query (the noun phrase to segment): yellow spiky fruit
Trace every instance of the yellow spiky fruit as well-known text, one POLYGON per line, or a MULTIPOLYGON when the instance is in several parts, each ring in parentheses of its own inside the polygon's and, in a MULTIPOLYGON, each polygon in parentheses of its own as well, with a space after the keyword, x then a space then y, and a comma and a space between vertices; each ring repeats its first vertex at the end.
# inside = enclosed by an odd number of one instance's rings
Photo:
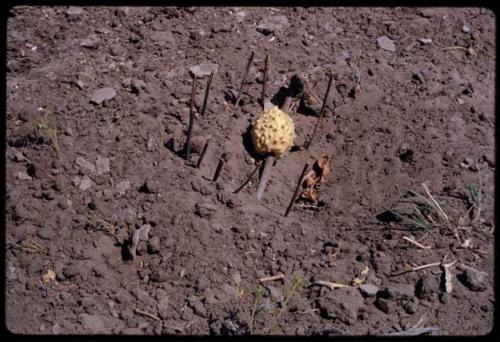
POLYGON ((263 111, 254 123, 251 129, 251 134, 254 147, 259 154, 271 154, 278 159, 286 155, 293 145, 293 141, 295 136, 294 125, 292 118, 285 112, 275 106, 267 110, 263 111))

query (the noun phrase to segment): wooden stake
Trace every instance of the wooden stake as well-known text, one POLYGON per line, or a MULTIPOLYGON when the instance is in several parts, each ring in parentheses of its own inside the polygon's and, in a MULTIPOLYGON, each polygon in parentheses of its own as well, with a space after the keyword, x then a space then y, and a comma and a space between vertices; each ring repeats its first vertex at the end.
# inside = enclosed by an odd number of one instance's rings
POLYGON ((212 71, 207 82, 207 84, 204 98, 203 105, 201 112, 201 116, 204 116, 206 108, 209 95, 209 92, 210 88, 213 78, 214 75, 214 71, 212 71))
POLYGON ((323 100, 322 106, 320 111, 318 119, 308 142, 304 146, 306 150, 308 150, 316 134, 318 128, 323 119, 324 111, 326 104, 333 80, 334 73, 332 70, 329 74, 329 79, 327 89, 324 97, 323 100))
POLYGON ((201 154, 197 163, 196 168, 199 168, 204 158, 208 148, 209 143, 209 139, 207 139, 205 143, 201 154))
POLYGON ((259 168, 261 164, 262 163, 257 163, 256 166, 245 182, 236 190, 232 193, 234 194, 237 194, 239 192, 248 184, 259 168))
POLYGON ((197 81, 197 76, 193 74, 193 80, 191 97, 190 108, 190 118, 189 123, 185 148, 185 159, 189 161, 190 154, 191 140, 192 132, 194 124, 195 116, 194 110, 195 94, 196 87, 197 81))
POLYGON ((306 163, 304 166, 297 185, 294 192, 293 196, 287 209, 284 216, 287 217, 295 201, 299 190, 302 184, 302 181, 309 165, 309 163, 306 163))
POLYGON ((238 94, 235 100, 235 101, 234 105, 236 106, 238 104, 241 94, 243 88, 246 81, 247 76, 252 63, 254 58, 254 53, 253 50, 249 59, 244 73, 243 76, 238 94))
POLYGON ((265 63, 263 75, 263 82, 261 96, 261 102, 264 110, 264 103, 266 95, 266 89, 268 70, 270 61, 270 57, 269 54, 266 54, 265 61, 265 63))
POLYGON ((264 282, 279 280, 286 278, 284 277, 286 276, 282 273, 279 274, 274 276, 264 277, 259 279, 259 282, 263 283, 264 282))
POLYGON ((218 164, 214 175, 213 180, 215 183, 218 180, 222 167, 224 163, 222 156, 221 157, 218 164))

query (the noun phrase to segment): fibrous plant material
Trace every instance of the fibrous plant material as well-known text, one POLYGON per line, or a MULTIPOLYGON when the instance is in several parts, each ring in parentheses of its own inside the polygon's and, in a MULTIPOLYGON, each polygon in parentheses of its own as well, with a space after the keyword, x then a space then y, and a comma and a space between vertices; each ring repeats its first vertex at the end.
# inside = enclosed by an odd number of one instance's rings
POLYGON ((270 61, 270 57, 269 54, 266 54, 265 61, 265 63, 263 75, 263 82, 261 94, 261 102, 264 109, 265 109, 265 104, 266 90, 267 78, 269 65, 270 61))
POLYGON ((330 165, 329 167, 330 156, 324 155, 319 158, 315 163, 312 170, 307 173, 304 177, 301 182, 303 189, 304 189, 300 195, 300 198, 303 198, 312 202, 317 203, 319 200, 317 191, 320 184, 324 183, 325 179, 330 173, 330 165))
POLYGON ((54 114, 50 111, 39 107, 39 111, 45 112, 37 126, 40 132, 45 138, 49 140, 50 143, 53 147, 56 152, 59 159, 62 163, 62 155, 61 155, 58 143, 57 134, 58 126, 54 114))
POLYGON ((215 183, 218 179, 224 163, 224 160, 222 156, 219 160, 215 173, 213 179, 213 180, 215 183))

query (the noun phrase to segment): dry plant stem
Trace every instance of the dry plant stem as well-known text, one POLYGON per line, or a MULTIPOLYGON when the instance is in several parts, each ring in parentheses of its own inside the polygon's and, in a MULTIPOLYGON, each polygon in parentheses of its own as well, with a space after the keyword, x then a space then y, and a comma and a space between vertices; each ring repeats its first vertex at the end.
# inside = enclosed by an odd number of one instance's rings
POLYGON ((141 314, 142 315, 158 321, 160 321, 162 320, 158 317, 152 314, 141 310, 137 308, 136 307, 135 311, 137 314, 141 314))
POLYGON ((201 154, 197 163, 196 168, 199 168, 206 154, 208 147, 209 143, 209 139, 207 139, 205 143, 201 154))
POLYGON ((265 61, 265 63, 263 75, 263 82, 261 96, 261 102, 264 110, 264 103, 266 95, 266 89, 268 70, 270 61, 270 57, 269 54, 266 54, 265 61))
POLYGON ((333 76, 334 76, 333 72, 330 72, 329 75, 328 85, 326 90, 325 97, 324 95, 322 106, 319 115, 318 119, 312 133, 310 138, 305 145, 305 149, 308 150, 311 145, 314 138, 316 134, 317 130, 323 119, 324 114, 324 110, 326 106, 326 104, 333 80, 333 76))
POLYGON ((443 218, 448 222, 449 221, 447 216, 437 202, 430 193, 429 188, 428 190, 427 184, 423 183, 422 182, 422 186, 427 195, 431 200, 438 210, 438 211, 443 218))
POLYGON ((306 163, 302 171, 297 185, 295 189, 294 193, 290 202, 287 208, 284 216, 287 217, 295 201, 303 179, 309 165, 309 163, 306 163))
POLYGON ((259 163, 257 163, 256 166, 252 172, 246 180, 238 189, 233 192, 233 194, 237 194, 239 192, 248 184, 260 167, 261 164, 259 163))
POLYGON ((328 287, 332 290, 337 288, 350 287, 350 285, 343 284, 331 282, 325 281, 315 281, 312 285, 324 286, 328 287))
POLYGON ((201 116, 204 116, 207 105, 209 94, 210 89, 214 74, 214 71, 212 71, 207 82, 207 84, 204 98, 203 105, 201 112, 201 116))
POLYGON ((241 83, 234 105, 236 106, 238 104, 241 94, 243 88, 246 81, 246 80, 249 70, 254 58, 254 52, 252 51, 251 55, 248 61, 241 83))
POLYGON ((266 185, 270 176, 271 171, 274 160, 274 158, 272 155, 268 155, 264 161, 263 171, 262 172, 259 182, 256 195, 257 200, 261 200, 262 197, 265 190, 266 185))
POLYGON ((196 75, 194 75, 193 78, 192 91, 191 95, 190 110, 190 117, 188 129, 187 134, 187 138, 185 148, 185 160, 189 160, 190 155, 191 141, 192 132, 194 124, 195 116, 194 110, 195 94, 197 79, 196 75))
POLYGON ((263 283, 264 282, 273 281, 283 279, 285 278, 285 275, 283 274, 277 274, 279 275, 272 276, 261 278, 260 277, 259 282, 263 283))
POLYGON ((395 332, 391 333, 383 334, 383 336, 415 336, 424 334, 436 331, 439 331, 439 327, 435 327, 433 326, 431 327, 413 328, 403 331, 395 332))
POLYGON ((409 269, 401 271, 397 273, 390 275, 393 276, 397 276, 402 275, 407 273, 416 271, 428 268, 430 267, 439 266, 441 265, 441 262, 434 262, 436 263, 432 263, 424 265, 412 267, 409 269))
POLYGON ((215 183, 218 179, 224 163, 224 161, 221 157, 217 166, 213 179, 213 180, 215 183))
POLYGON ((432 247, 428 246, 425 246, 421 244, 415 240, 409 237, 405 236, 403 236, 403 239, 411 243, 420 248, 425 249, 429 249, 432 247))

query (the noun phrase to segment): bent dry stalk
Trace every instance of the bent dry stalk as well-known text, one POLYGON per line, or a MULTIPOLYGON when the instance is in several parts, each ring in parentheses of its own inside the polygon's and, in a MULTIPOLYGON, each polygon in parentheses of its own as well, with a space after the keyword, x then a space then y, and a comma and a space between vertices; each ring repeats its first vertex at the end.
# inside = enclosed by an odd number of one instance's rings
POLYGON ((190 117, 188 129, 187 133, 187 137, 185 147, 185 159, 189 162, 191 143, 191 139, 195 118, 194 107, 195 97, 195 93, 197 81, 197 79, 196 75, 193 75, 193 80, 191 97, 190 108, 190 117))

